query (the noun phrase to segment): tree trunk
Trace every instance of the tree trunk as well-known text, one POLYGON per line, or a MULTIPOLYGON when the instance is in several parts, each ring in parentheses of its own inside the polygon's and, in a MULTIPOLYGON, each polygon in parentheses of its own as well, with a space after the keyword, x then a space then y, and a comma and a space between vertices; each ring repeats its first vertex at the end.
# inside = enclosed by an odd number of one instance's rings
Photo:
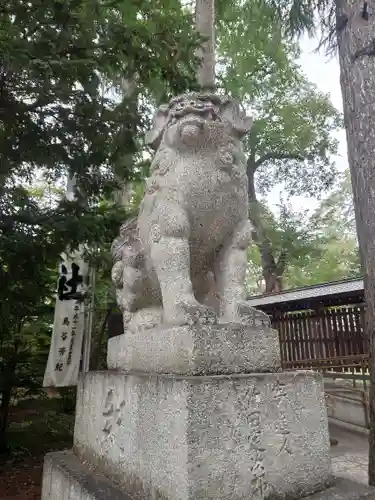
MULTIPOLYGON (((15 339, 12 346, 7 349, 2 348, 1 352, 5 361, 1 375, 0 406, 0 454, 8 452, 7 438, 9 411, 11 398, 13 389, 16 383, 15 376, 18 360, 19 341, 15 339)), ((22 322, 20 319, 16 332, 19 336, 22 328, 22 322)))
POLYGON ((373 10, 368 11, 368 3, 357 0, 336 0, 337 33, 345 123, 348 148, 348 157, 351 175, 358 237, 364 268, 364 287, 366 303, 366 329, 370 343, 370 399, 369 470, 369 483, 375 486, 375 293, 375 159, 375 27, 373 10))
POLYGON ((205 40, 201 47, 197 52, 197 56, 203 60, 197 71, 197 81, 200 87, 204 90, 215 90, 215 30, 214 32, 215 15, 214 0, 196 0, 196 8, 195 12, 196 22, 196 28, 198 33, 205 38, 205 40))
POLYGON ((256 197, 254 177, 256 168, 254 163, 250 158, 247 165, 248 185, 249 209, 249 218, 254 228, 253 237, 255 242, 259 249, 261 258, 262 271, 265 282, 265 293, 277 293, 283 290, 282 275, 285 269, 285 262, 286 256, 281 259, 277 263, 273 253, 271 244, 266 235, 261 216, 261 207, 256 197))
POLYGON ((0 392, 1 399, 0 404, 0 454, 4 454, 4 453, 8 452, 7 436, 9 411, 11 396, 11 388, 7 387, 9 388, 4 388, 4 390, 0 392))
POLYGON ((124 156, 120 165, 115 167, 115 178, 119 185, 119 189, 115 190, 114 195, 114 202, 120 207, 124 207, 129 204, 133 192, 133 188, 131 184, 125 182, 123 174, 126 172, 132 171, 133 167, 135 150, 136 150, 135 141, 137 134, 138 123, 139 119, 138 98, 139 91, 136 80, 133 77, 128 79, 123 79, 120 84, 122 92, 122 97, 129 110, 129 119, 127 122, 127 128, 122 139, 127 143, 129 150, 124 156))
POLYGON ((266 271, 263 270, 263 274, 265 281, 265 293, 279 293, 283 290, 283 286, 282 277, 278 275, 277 270, 275 269, 271 271, 268 270, 266 271))
POLYGON ((103 341, 109 316, 111 312, 112 308, 109 308, 105 311, 100 311, 101 313, 97 319, 95 327, 92 338, 92 342, 90 360, 90 370, 100 370, 101 368, 100 362, 101 362, 102 349, 103 341))

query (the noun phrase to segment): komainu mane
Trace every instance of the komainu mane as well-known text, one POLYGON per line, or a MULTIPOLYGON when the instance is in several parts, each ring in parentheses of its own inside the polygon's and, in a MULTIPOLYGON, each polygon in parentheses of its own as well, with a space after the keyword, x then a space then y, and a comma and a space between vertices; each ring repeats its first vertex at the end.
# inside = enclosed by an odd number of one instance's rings
POLYGON ((248 247, 251 241, 251 228, 248 218, 248 205, 246 163, 242 148, 242 139, 251 127, 251 121, 233 99, 210 94, 190 93, 175 98, 167 105, 160 106, 154 118, 153 126, 147 137, 148 144, 156 150, 138 218, 122 226, 119 237, 114 241, 112 249, 114 260, 112 278, 117 290, 118 303, 123 312, 125 327, 132 330, 157 326, 162 323, 168 325, 229 323, 253 324, 255 322, 269 324, 268 316, 250 307, 245 301, 245 277, 248 247))

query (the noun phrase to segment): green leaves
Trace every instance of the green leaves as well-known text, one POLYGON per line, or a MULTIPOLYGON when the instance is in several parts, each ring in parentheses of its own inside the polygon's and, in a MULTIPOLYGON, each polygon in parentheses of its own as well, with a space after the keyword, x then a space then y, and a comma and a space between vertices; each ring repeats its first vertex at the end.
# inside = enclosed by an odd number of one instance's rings
MULTIPOLYGON (((274 272, 280 271, 277 265, 281 255, 285 255, 286 265, 282 275, 282 283, 284 288, 291 288, 359 276, 360 272, 360 262, 355 231, 355 223, 349 174, 347 171, 344 176, 339 176, 334 190, 322 200, 318 208, 313 214, 293 212, 287 204, 280 204, 277 217, 264 207, 262 218, 264 235, 271 246, 276 265, 274 272)), ((260 251, 256 246, 249 251, 249 264, 248 287, 252 293, 259 293, 261 279, 264 273, 260 251)))
POLYGON ((250 135, 247 145, 251 153, 255 157, 259 189, 263 194, 276 184, 283 183, 289 195, 303 192, 307 195, 314 196, 327 189, 332 185, 336 172, 332 157, 337 151, 337 141, 332 134, 342 125, 341 116, 331 103, 328 97, 318 92, 314 86, 307 82, 303 76, 297 73, 296 78, 290 81, 288 86, 279 86, 278 90, 265 95, 263 100, 259 104, 257 110, 257 117, 250 135))
POLYGON ((219 64, 221 86, 226 89, 229 93, 251 105, 264 94, 264 88, 275 88, 285 80, 289 80, 292 67, 289 57, 297 57, 298 49, 296 44, 287 42, 281 38, 280 24, 275 18, 273 11, 261 0, 250 1, 226 3, 220 10, 221 16, 217 24, 217 57, 219 64))
POLYGON ((302 192, 314 197, 331 186, 335 177, 335 168, 331 158, 337 151, 337 143, 332 134, 342 126, 342 118, 331 102, 328 96, 320 92, 305 77, 295 62, 299 54, 298 46, 282 37, 283 27, 274 10, 275 6, 262 0, 250 1, 246 0, 220 6, 223 18, 218 22, 218 58, 221 64, 220 78, 221 84, 229 93, 241 99, 254 117, 254 124, 245 144, 245 150, 253 162, 253 174, 257 171, 257 191, 264 195, 276 185, 282 183, 290 196, 302 192))
POLYGON ((323 21, 328 20, 332 3, 326 0, 264 0, 268 8, 272 9, 276 17, 281 21, 286 35, 299 37, 303 32, 307 32, 310 36, 314 34, 317 26, 317 19, 320 17, 323 21))
POLYGON ((299 55, 298 45, 285 35, 285 14, 291 15, 290 22, 298 15, 309 15, 298 3, 283 4, 278 2, 259 0, 227 2, 219 2, 218 39, 218 58, 220 62, 220 83, 225 90, 242 100, 243 104, 254 117, 254 124, 244 144, 247 161, 249 182, 250 218, 254 226, 256 243, 258 247, 261 272, 269 285, 275 278, 281 283, 280 278, 293 262, 303 259, 314 250, 312 243, 314 239, 306 226, 299 224, 303 214, 294 214, 286 203, 280 207, 280 217, 276 217, 259 204, 259 197, 265 198, 275 186, 282 189, 287 200, 296 194, 314 197, 318 197, 333 186, 337 172, 332 158, 337 152, 337 142, 333 135, 342 125, 342 118, 329 99, 307 80, 296 62, 299 55))
POLYGON ((87 196, 96 196, 103 184, 91 182, 97 166, 110 168, 128 145, 125 141, 120 149, 118 139, 129 121, 133 119, 130 107, 118 106, 119 95, 103 94, 102 81, 137 76, 137 83, 142 88, 150 88, 155 80, 165 85, 167 93, 185 90, 194 79, 194 51, 196 44, 189 15, 183 12, 177 2, 167 2, 168 10, 162 1, 153 6, 148 2, 113 2, 105 4, 96 0, 66 0, 43 4, 37 0, 26 2, 16 0, 3 2, 0 17, 3 31, 0 48, 3 63, 0 79, 0 106, 3 111, 0 143, 3 159, 1 168, 10 175, 22 161, 39 168, 46 168, 58 178, 65 168, 78 173, 78 182, 85 185, 87 196))
POLYGON ((0 401, 2 390, 10 391, 20 380, 15 376, 18 369, 28 372, 33 369, 27 359, 28 354, 36 362, 33 354, 45 329, 50 327, 50 317, 44 315, 46 306, 52 306, 56 282, 56 270, 60 254, 69 244, 73 249, 83 242, 93 249, 91 257, 109 280, 107 252, 120 224, 128 216, 127 211, 113 203, 113 193, 119 179, 124 184, 141 176, 142 169, 136 167, 141 159, 142 137, 148 122, 147 110, 152 102, 194 86, 196 60, 194 54, 198 42, 194 32, 192 16, 175 0, 120 0, 52 0, 48 2, 37 0, 3 0, 0 15, 0 207, 0 371, 7 373, 6 382, 0 384, 0 401), (75 201, 69 201, 62 197, 67 177, 74 175, 77 181, 77 196, 75 201), (124 79, 134 82, 135 92, 130 96, 124 91, 124 79))

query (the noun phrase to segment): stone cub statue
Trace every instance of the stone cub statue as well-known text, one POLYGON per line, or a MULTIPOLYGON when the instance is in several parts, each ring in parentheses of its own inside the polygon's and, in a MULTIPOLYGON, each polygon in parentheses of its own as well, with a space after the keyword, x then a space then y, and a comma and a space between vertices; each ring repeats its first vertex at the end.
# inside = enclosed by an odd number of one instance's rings
POLYGON ((248 220, 248 203, 246 163, 242 148, 242 139, 251 127, 251 121, 232 98, 202 93, 190 93, 172 99, 170 103, 159 108, 154 119, 152 128, 146 139, 148 143, 156 152, 151 165, 151 170, 138 218, 123 225, 112 247, 114 262, 112 278, 116 287, 118 304, 123 312, 125 328, 132 330, 155 327, 161 324, 170 325, 229 323, 269 324, 268 316, 250 307, 245 300, 245 276, 247 260, 247 248, 251 241, 252 229, 248 220))

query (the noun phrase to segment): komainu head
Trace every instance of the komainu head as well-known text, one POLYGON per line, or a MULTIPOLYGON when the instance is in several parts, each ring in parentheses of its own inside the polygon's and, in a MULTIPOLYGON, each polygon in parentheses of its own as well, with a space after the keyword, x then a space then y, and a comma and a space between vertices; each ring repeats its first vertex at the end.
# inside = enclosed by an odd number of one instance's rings
POLYGON ((169 104, 160 106, 155 115, 152 127, 146 138, 147 143, 156 151, 162 143, 173 149, 206 148, 213 148, 231 138, 241 141, 246 133, 250 130, 252 121, 240 107, 239 103, 230 97, 204 93, 188 93, 172 99, 169 104))

